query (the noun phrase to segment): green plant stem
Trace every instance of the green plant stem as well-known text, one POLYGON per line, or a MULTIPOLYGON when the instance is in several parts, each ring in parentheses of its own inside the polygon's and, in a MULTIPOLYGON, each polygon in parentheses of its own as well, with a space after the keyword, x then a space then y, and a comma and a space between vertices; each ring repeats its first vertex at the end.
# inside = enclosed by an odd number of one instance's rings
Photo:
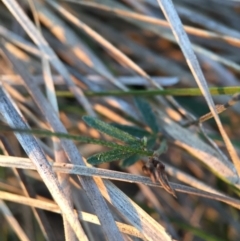
POLYGON ((55 136, 59 138, 65 139, 69 139, 84 143, 100 145, 128 152, 132 152, 138 154, 146 156, 150 156, 153 155, 153 151, 145 150, 136 148, 135 146, 127 145, 120 145, 116 143, 99 139, 96 139, 82 136, 67 134, 68 133, 52 132, 47 130, 31 129, 26 129, 12 128, 7 126, 1 125, 0 126, 0 131, 3 132, 12 132, 23 133, 28 135, 35 134, 35 135, 44 137, 51 136, 55 136))
MULTIPOLYGON (((95 92, 89 91, 85 91, 84 93, 85 95, 90 97, 99 96, 151 96, 160 95, 167 96, 165 95, 178 96, 202 96, 202 94, 199 88, 178 88, 178 89, 152 90, 140 90, 120 91, 116 90, 110 91, 95 92)), ((213 87, 209 88, 211 95, 232 95, 238 92, 240 92, 240 86, 233 86, 229 87, 213 87)), ((57 96, 60 97, 73 97, 73 94, 67 91, 57 91, 57 96)))

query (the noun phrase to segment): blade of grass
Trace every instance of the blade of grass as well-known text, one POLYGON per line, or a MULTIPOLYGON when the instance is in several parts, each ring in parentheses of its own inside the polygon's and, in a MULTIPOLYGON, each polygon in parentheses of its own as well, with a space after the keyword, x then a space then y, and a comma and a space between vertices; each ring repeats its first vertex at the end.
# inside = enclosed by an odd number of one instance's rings
MULTIPOLYGON (((0 191, 0 198, 4 200, 17 203, 23 205, 23 204, 32 207, 55 213, 61 214, 61 210, 59 209, 58 205, 51 201, 46 201, 46 198, 43 200, 25 197, 20 195, 10 193, 2 191, 0 191)), ((120 222, 116 222, 116 224, 121 232, 127 234, 146 240, 142 234, 142 233, 132 226, 120 222)), ((88 222, 98 225, 101 225, 97 216, 86 212, 80 211, 76 211, 76 213, 81 221, 88 222)))
POLYGON ((216 150, 214 150, 211 146, 204 142, 199 138, 197 136, 193 135, 191 131, 187 129, 182 127, 178 124, 173 121, 167 116, 162 112, 158 110, 158 119, 162 128, 163 128, 164 135, 168 137, 174 144, 182 148, 194 156, 201 161, 211 169, 213 173, 214 173, 226 182, 226 181, 239 188, 238 181, 238 176, 232 163, 227 160, 218 154, 216 150))
POLYGON ((39 5, 39 9, 38 13, 41 20, 47 28, 49 28, 53 35, 62 43, 67 46, 68 52, 73 54, 76 57, 77 61, 83 62, 87 66, 95 72, 102 76, 111 82, 120 89, 125 90, 125 86, 118 81, 117 80, 105 66, 103 62, 82 40, 76 33, 73 29, 69 28, 69 27, 64 20, 60 18, 60 16, 53 11, 46 5, 39 5), (58 32, 53 26, 58 25, 58 32), (65 38, 62 38, 64 34, 65 38))
MULTIPOLYGON (((162 89, 162 87, 157 83, 141 68, 136 64, 122 52, 120 51, 112 44, 91 28, 86 24, 62 7, 54 2, 50 0, 46 1, 57 11, 60 13, 67 19, 74 24, 93 39, 96 41, 109 51, 115 58, 120 64, 123 64, 146 79, 153 86, 157 87, 158 89, 162 89)), ((183 115, 187 115, 187 113, 173 98, 169 96, 167 99, 170 103, 178 109, 183 115)))
MULTIPOLYGON (((44 84, 45 85, 47 98, 49 102, 53 107, 53 108, 59 115, 59 109, 56 95, 55 90, 52 74, 49 61, 43 54, 41 60, 42 66, 42 70, 43 74, 44 84)), ((73 209, 73 202, 71 192, 71 187, 69 181, 69 177, 65 174, 58 174, 58 179, 62 187, 64 194, 69 197, 68 198, 69 203, 73 209)), ((55 161, 58 162, 68 162, 68 161, 64 152, 61 146, 60 145, 59 140, 53 137, 52 140, 53 144, 55 161)), ((77 241, 76 235, 74 233, 70 225, 67 220, 67 219, 64 214, 63 217, 63 221, 65 240, 68 241, 77 241)), ((37 13, 39 9, 37 9, 33 0, 28 0, 35 24, 39 32, 39 34, 41 34, 43 38, 40 22, 37 13)), ((47 230, 43 230, 43 233, 46 233, 47 230)), ((40 224, 41 228, 45 226, 40 224)))
MULTIPOLYGON (((238 94, 233 95, 231 99, 226 103, 223 105, 216 105, 216 109, 218 113, 221 113, 226 110, 230 107, 234 105, 239 102, 240 98, 240 93, 236 93, 238 94)), ((198 119, 194 121, 187 122, 183 125, 185 126, 188 126, 194 124, 202 123, 212 118, 213 117, 211 112, 208 113, 202 116, 198 119)))
MULTIPOLYGON (((57 202, 60 208, 65 215, 69 223, 79 239, 88 240, 83 231, 81 226, 72 209, 69 203, 60 186, 56 176, 52 171, 52 169, 47 160, 44 154, 38 144, 36 140, 31 136, 18 133, 16 136, 25 151, 29 157, 36 166, 38 172, 42 178, 56 202, 57 202)), ((7 97, 2 89, 0 87, 0 109, 2 114, 9 125, 26 129, 29 127, 26 124, 15 109, 12 104, 7 97)))
MULTIPOLYGON (((103 169, 99 168, 89 167, 78 165, 68 164, 52 163, 52 167, 54 171, 59 172, 78 175, 89 176, 95 176, 100 177, 105 179, 135 183, 139 183, 155 187, 161 187, 159 183, 155 183, 148 177, 142 176, 121 172, 103 169)), ((171 186, 178 192, 187 193, 212 199, 221 201, 226 203, 240 210, 240 201, 237 199, 228 196, 198 181, 194 178, 188 175, 183 177, 179 180, 189 182, 185 179, 190 179, 194 184, 198 188, 194 188, 184 185, 170 182, 171 186)), ((0 166, 5 167, 13 167, 18 168, 35 170, 36 168, 28 158, 13 157, 9 156, 8 157, 0 155, 0 166)), ((169 173, 177 171, 169 166, 169 173)), ((183 173, 178 171, 178 172, 182 177, 183 173)))
POLYGON ((107 180, 103 180, 98 177, 93 177, 98 186, 103 196, 121 213, 128 222, 141 231, 147 240, 152 241, 158 240, 161 241, 171 241, 172 239, 163 226, 156 221, 148 214, 134 202, 121 191, 115 187, 113 183, 107 180))
POLYGON ((185 57, 191 71, 196 81, 204 96, 217 125, 225 143, 228 151, 230 155, 239 177, 240 173, 240 163, 238 155, 231 142, 228 136, 223 127, 219 117, 215 108, 215 106, 211 96, 205 79, 202 71, 200 67, 197 59, 192 49, 191 44, 187 35, 183 28, 183 26, 171 0, 158 0, 158 3, 170 25, 174 35, 185 57))
MULTIPOLYGON (((166 96, 170 95, 175 96, 202 96, 202 91, 198 88, 170 88, 172 89, 168 89, 160 90, 161 89, 153 90, 136 90, 122 91, 118 90, 104 91, 99 92, 87 91, 86 90, 85 95, 90 97, 99 96, 152 96, 159 95, 166 96)), ((238 86, 227 86, 225 87, 211 87, 210 86, 209 91, 211 95, 232 95, 237 93, 240 92, 240 87, 238 86)), ((73 94, 68 91, 57 91, 56 93, 58 97, 73 97, 73 94)))
POLYGON ((64 8, 57 3, 53 1, 49 0, 46 1, 50 5, 63 16, 71 22, 88 35, 92 37, 92 39, 93 39, 100 44, 109 51, 116 56, 116 58, 121 64, 121 62, 132 69, 140 75, 146 78, 151 78, 143 70, 130 59, 113 45, 105 39, 98 33, 92 29, 86 24, 72 14, 64 8))
POLYGON ((74 95, 79 102, 85 109, 89 114, 94 116, 96 114, 95 113, 92 109, 91 105, 85 97, 81 89, 77 87, 71 79, 71 78, 68 71, 55 53, 49 45, 48 43, 39 32, 33 24, 29 18, 24 12, 18 3, 14 0, 3 0, 3 2, 16 19, 36 45, 38 46, 42 53, 49 57, 49 60, 54 67, 63 77, 70 90, 74 95))
MULTIPOLYGON (((32 211, 36 219, 39 224, 39 226, 46 240, 47 241, 56 240, 56 238, 48 219, 46 215, 42 210, 38 209, 32 208, 32 211)), ((23 170, 15 168, 12 168, 13 172, 14 173, 25 196, 34 198, 36 197, 36 193, 34 188, 27 178, 26 179, 26 175, 23 170)), ((0 135, 0 139, 5 150, 5 156, 16 156, 16 152, 12 147, 12 145, 5 136, 0 135)), ((33 236, 28 236, 32 239, 33 236)))
MULTIPOLYGON (((70 2, 82 5, 82 6, 86 6, 90 8, 93 8, 108 12, 108 14, 113 14, 121 17, 125 17, 141 21, 147 23, 166 27, 170 27, 168 22, 166 20, 160 19, 154 17, 148 16, 139 13, 128 11, 130 10, 125 10, 118 8, 110 7, 106 5, 108 4, 100 4, 95 2, 81 1, 79 2, 75 0, 65 0, 66 2, 70 2)), ((227 42, 228 43, 238 47, 240 47, 240 41, 238 38, 227 35, 224 35, 194 27, 190 26, 184 25, 184 28, 186 32, 193 35, 211 39, 221 39, 227 42)))
MULTIPOLYGON (((111 212, 94 181, 92 178, 87 177, 81 178, 83 177, 78 176, 78 178, 90 201, 99 218, 103 232, 109 240, 122 240, 122 237, 117 228, 115 223, 111 212)), ((1 47, 3 51, 15 68, 25 82, 25 86, 38 106, 43 115, 48 122, 50 127, 56 132, 62 132, 67 133, 66 129, 59 119, 58 117, 41 92, 36 86, 33 82, 31 78, 25 68, 20 61, 18 61, 8 52, 4 46, 1 47)), ((77 148, 70 140, 66 140, 60 139, 61 144, 70 162, 82 165, 86 165, 81 156, 77 148)))
POLYGON ((9 225, 13 230, 21 241, 30 241, 30 240, 25 233, 21 227, 11 211, 5 203, 1 199, 0 202, 0 210, 2 213, 2 214, 6 219, 9 225))

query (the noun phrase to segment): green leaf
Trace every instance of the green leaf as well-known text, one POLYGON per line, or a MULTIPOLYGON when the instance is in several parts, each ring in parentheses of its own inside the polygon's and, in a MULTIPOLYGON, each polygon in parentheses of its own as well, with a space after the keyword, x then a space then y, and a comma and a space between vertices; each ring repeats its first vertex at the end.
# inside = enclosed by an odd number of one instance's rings
POLYGON ((87 159, 87 162, 93 165, 99 164, 101 163, 110 162, 118 160, 124 159, 134 154, 132 153, 134 152, 125 152, 121 150, 117 150, 116 149, 112 150, 98 154, 92 156, 87 159))
POLYGON ((114 124, 110 124, 117 128, 122 130, 130 134, 131 135, 135 136, 139 138, 144 138, 142 137, 151 135, 151 133, 143 129, 136 126, 123 125, 115 123, 112 123, 114 124))
POLYGON ((133 155, 132 155, 124 160, 122 161, 120 165, 123 167, 127 167, 132 165, 140 159, 140 155, 135 154, 133 155))
POLYGON ((156 120, 156 118, 152 110, 150 105, 145 100, 141 98, 135 97, 134 99, 136 104, 138 107, 141 113, 143 118, 148 126, 150 127, 153 132, 153 133, 157 133, 159 130, 156 120))
POLYGON ((83 119, 88 125, 100 131, 101 132, 120 140, 130 145, 135 146, 141 147, 142 145, 142 141, 129 134, 117 128, 98 119, 90 116, 84 116, 83 119))

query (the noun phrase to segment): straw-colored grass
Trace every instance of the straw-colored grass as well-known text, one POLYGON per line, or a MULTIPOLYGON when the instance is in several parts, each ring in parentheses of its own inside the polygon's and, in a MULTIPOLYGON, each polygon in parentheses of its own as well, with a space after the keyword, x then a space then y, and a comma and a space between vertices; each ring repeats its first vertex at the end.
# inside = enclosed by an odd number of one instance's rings
POLYGON ((181 240, 185 241, 200 240, 239 240, 240 235, 239 212, 240 167, 239 152, 239 110, 240 34, 239 16, 240 6, 239 1, 195 1, 181 0, 173 3, 169 0, 121 1, 110 0, 94 1, 29 1, 3 0, 0 6, 0 110, 1 114, 0 133, 1 147, 0 164, 0 240, 69 241, 84 240, 145 240, 160 241, 181 240), (153 155, 160 155, 161 164, 156 164, 149 177, 144 174, 142 168, 153 155))

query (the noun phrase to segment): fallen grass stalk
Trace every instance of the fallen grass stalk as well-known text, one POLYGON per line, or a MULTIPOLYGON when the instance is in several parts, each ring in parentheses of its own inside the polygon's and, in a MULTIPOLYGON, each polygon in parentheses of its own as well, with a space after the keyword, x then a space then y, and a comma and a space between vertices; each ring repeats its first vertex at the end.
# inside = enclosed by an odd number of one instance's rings
MULTIPOLYGON (((25 197, 20 195, 14 194, 8 192, 0 191, 0 198, 4 200, 13 202, 26 205, 29 206, 56 213, 61 214, 61 211, 56 203, 52 201, 47 201, 33 198, 25 197)), ((116 222, 116 224, 121 232, 127 234, 144 239, 144 236, 135 228, 129 225, 120 222, 116 222)), ((75 210, 75 213, 77 213, 80 220, 93 223, 99 225, 101 225, 97 216, 86 212, 79 212, 75 210)))
MULTIPOLYGON (((153 182, 150 178, 142 176, 125 173, 98 168, 70 164, 60 163, 52 163, 52 167, 55 172, 87 176, 92 176, 90 177, 96 176, 105 179, 120 181, 134 183, 139 183, 155 187, 161 187, 161 185, 153 182)), ((178 192, 186 193, 204 197, 224 202, 240 210, 240 201, 236 199, 227 196, 217 191, 214 193, 204 191, 194 188, 180 184, 170 182, 171 186, 178 192)), ((0 156, 0 166, 5 167, 9 167, 20 168, 25 169, 36 170, 36 168, 31 162, 28 158, 23 158, 0 156)))

